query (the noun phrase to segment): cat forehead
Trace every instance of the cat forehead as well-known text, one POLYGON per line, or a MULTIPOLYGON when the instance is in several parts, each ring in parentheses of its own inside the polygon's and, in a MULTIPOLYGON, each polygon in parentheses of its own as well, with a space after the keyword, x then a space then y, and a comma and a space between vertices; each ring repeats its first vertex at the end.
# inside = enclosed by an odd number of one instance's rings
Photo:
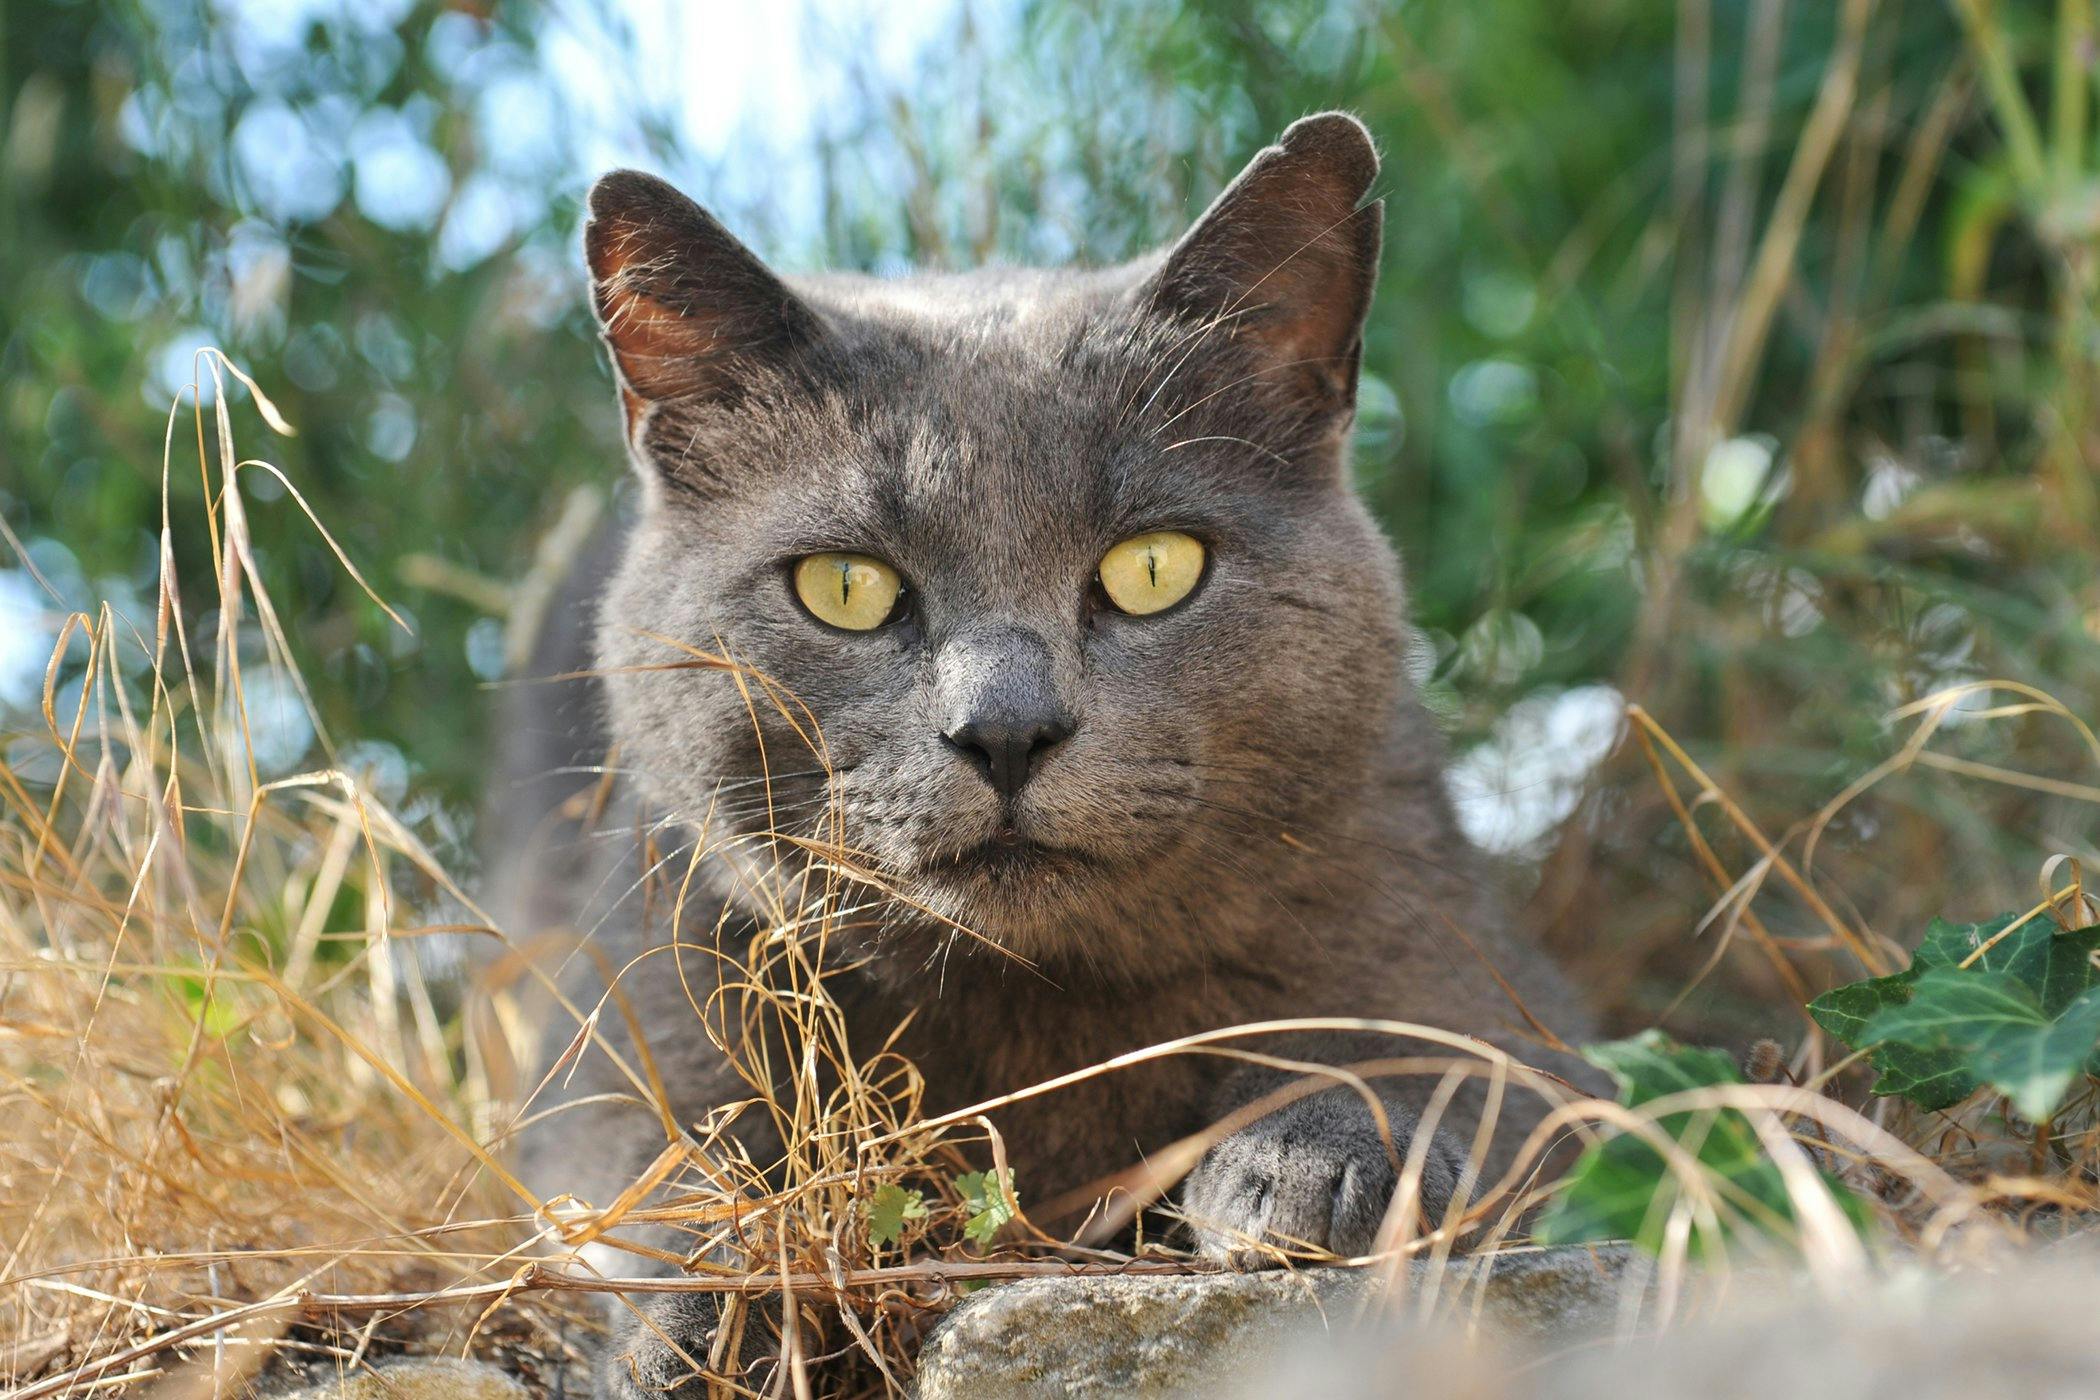
POLYGON ((1123 521, 1174 509, 1176 499, 1204 495, 1196 482, 1179 482, 1179 464, 1160 455, 1152 437, 1117 413, 1112 379, 1047 377, 1034 365, 994 356, 948 358, 938 354, 886 375, 866 393, 842 396, 831 403, 827 423, 796 470, 795 509, 808 522, 835 522, 861 538, 889 544, 1012 541, 1039 549, 1060 541, 1083 544, 1123 521))
POLYGON ((901 497, 899 505, 976 499, 987 505, 1020 505, 1033 496, 1068 513, 1107 506, 1173 471, 1156 462, 1162 418, 1147 401, 1151 375, 1164 372, 1166 344, 1150 323, 1129 314, 1114 283, 1099 275, 1014 271, 888 281, 827 279, 804 292, 833 322, 837 356, 820 430, 833 436, 837 469, 871 492, 901 497))
POLYGON ((1054 393, 997 359, 980 359, 908 382, 900 376, 869 397, 835 399, 825 415, 833 426, 801 439, 809 450, 773 477, 768 538, 791 537, 801 548, 856 548, 888 557, 926 586, 939 579, 991 589, 1046 587, 1073 568, 1089 569, 1103 548, 1126 535, 1167 527, 1214 537, 1236 535, 1258 504, 1203 472, 1193 454, 1161 453, 1156 436, 1121 424, 1111 382, 1091 392, 1068 384, 1054 393))
MULTIPOLYGON (((850 544, 907 555, 965 553, 1003 569, 1029 557, 1094 551, 1124 533, 1156 528, 1255 529, 1245 517, 1271 515, 1291 489, 1268 470, 1270 458, 1228 446, 1263 434, 1260 425, 1217 421, 1236 397, 1190 387, 1211 373, 1209 345, 1192 343, 1185 327, 1140 312, 1128 294, 1141 268, 1096 272, 1005 270, 887 279, 829 275, 795 277, 792 290, 826 322, 825 350, 794 385, 705 423, 703 437, 746 464, 749 499, 768 502, 769 531, 785 531, 812 548, 850 544)), ((683 450, 689 435, 675 422, 663 435, 673 450, 683 450)))

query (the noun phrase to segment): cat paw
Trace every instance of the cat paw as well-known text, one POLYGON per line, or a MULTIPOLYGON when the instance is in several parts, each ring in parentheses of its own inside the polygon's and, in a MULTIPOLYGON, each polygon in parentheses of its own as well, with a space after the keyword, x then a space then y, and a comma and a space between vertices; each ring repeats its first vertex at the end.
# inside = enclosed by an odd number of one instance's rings
MULTIPOLYGON (((1292 1258, 1363 1255, 1371 1250, 1397 1182, 1393 1161, 1406 1162, 1416 1125, 1408 1110, 1390 1105, 1391 1154, 1371 1112, 1352 1090, 1331 1090, 1299 1100, 1214 1145, 1182 1187, 1183 1212, 1201 1255, 1243 1268, 1273 1266, 1292 1258)), ((1442 1217, 1458 1181, 1462 1158, 1453 1144, 1439 1134, 1428 1144, 1418 1195, 1424 1220, 1442 1217)))
POLYGON ((742 1384, 762 1386, 770 1379, 771 1359, 757 1335, 772 1336, 764 1318, 748 1310, 742 1319, 741 1356, 732 1356, 720 1336, 725 1312, 716 1296, 704 1294, 662 1294, 634 1299, 635 1308, 619 1307, 612 1334, 598 1355, 593 1386, 594 1400, 662 1400, 667 1394, 703 1396, 711 1391, 703 1376, 721 1374, 709 1367, 728 1365, 742 1384))

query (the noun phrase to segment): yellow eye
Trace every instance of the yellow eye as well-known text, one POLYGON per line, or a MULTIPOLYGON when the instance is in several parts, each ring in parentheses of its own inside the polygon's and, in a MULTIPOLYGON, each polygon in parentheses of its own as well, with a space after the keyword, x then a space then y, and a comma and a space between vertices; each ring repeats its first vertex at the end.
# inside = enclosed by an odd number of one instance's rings
POLYGON ((794 569, 794 584, 801 603, 819 620, 844 630, 865 631, 879 627, 891 617, 903 585, 900 576, 890 565, 869 556, 846 553, 821 553, 802 558, 794 569))
POLYGON ((1097 576, 1112 603, 1125 614, 1144 615, 1160 612, 1179 602, 1191 592, 1203 574, 1206 556, 1203 544, 1186 534, 1162 531, 1137 536, 1113 546, 1100 562, 1097 576))

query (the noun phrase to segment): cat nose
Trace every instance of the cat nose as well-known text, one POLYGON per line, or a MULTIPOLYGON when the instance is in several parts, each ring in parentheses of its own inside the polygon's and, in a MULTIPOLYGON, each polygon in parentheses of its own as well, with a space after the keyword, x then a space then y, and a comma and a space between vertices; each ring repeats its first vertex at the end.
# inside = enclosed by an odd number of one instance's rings
POLYGON ((991 716, 970 719, 946 731, 943 737, 1005 797, 1015 797, 1030 778, 1044 754, 1074 733, 1075 724, 1064 714, 1045 711, 1026 715, 991 716))
POLYGON ((1051 749, 1073 734, 1078 722, 1060 687, 1056 655, 1043 635, 1022 626, 992 622, 967 629, 943 643, 935 662, 937 694, 936 724, 944 743, 1009 801, 1018 795, 1051 749))

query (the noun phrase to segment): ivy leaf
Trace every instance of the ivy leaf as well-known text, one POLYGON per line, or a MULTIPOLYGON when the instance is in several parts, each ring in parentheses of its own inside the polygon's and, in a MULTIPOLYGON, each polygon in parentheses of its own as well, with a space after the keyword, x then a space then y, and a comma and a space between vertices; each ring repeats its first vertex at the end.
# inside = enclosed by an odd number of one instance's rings
POLYGON ((1011 1201, 1018 1201, 1010 1171, 972 1172, 956 1177, 955 1184, 969 1218, 965 1225, 965 1237, 983 1246, 988 1246, 1000 1230, 1015 1217, 1011 1201))
POLYGON ((925 1218, 929 1211, 921 1191, 908 1190, 894 1183, 882 1183, 871 1196, 868 1209, 868 1224, 871 1241, 881 1244, 895 1244, 901 1239, 905 1222, 925 1218))
POLYGON ((1875 1016, 1864 1032, 1863 1044, 1872 1045, 1894 1040, 1918 1048, 1969 1048, 1994 1036, 2048 1025, 2035 993, 2006 973, 1972 970, 1934 969, 1920 978, 1909 1001, 1875 1016))
POLYGON ((2000 938, 2016 916, 2009 915, 1979 923, 1958 925, 1939 917, 1932 918, 1912 962, 1912 970, 1919 972, 1930 969, 1956 969, 1983 949, 1981 956, 1965 970, 2009 972, 2025 970, 2032 956, 2033 938, 2038 930, 2046 939, 2049 927, 2031 920, 2000 938))
MULTIPOLYGON (((2077 1020, 2046 1037, 2015 1037, 1971 1027, 1984 1039, 1932 1032, 1927 1026, 1950 1016, 1949 1006, 1938 1003, 1920 1018, 1907 1019, 1894 1013, 1913 1002, 1922 979, 1936 975, 1958 979, 1977 977, 2005 979, 1985 986, 2016 987, 2029 997, 2042 1022, 2053 1024, 2100 982, 2094 959, 2100 948, 2100 926, 2062 933, 2049 919, 2007 915, 1980 923, 1958 924, 1933 918, 1909 967, 1902 972, 1837 988, 1810 1002, 1809 1012, 1823 1029, 1851 1046, 1869 1050, 1877 1075, 1874 1094, 1903 1097, 1929 1111, 1953 1107, 1987 1081, 2008 1094, 2025 1114, 2035 1104, 2058 1105, 2076 1074, 2065 1078, 2063 1064, 2079 1034, 2077 1020)), ((2085 1064, 2100 1071, 2100 1052, 2087 1045, 2085 1064)), ((2022 1011, 2021 1020, 2033 1032, 2035 1019, 2022 1011)), ((1950 1025, 1966 1019, 1957 1013, 1950 1025)))
POLYGON ((2051 1016, 2062 1017, 2074 1003, 2100 983, 2100 966, 2093 961, 2100 950, 2100 926, 2058 933, 2048 939, 2038 991, 2044 1011, 2051 1016))
MULTIPOLYGON (((1942 968, 1924 973, 1909 1002, 1875 1015, 1863 1035, 1863 1046, 1895 1042, 1915 1050, 1959 1054, 1967 1071, 2005 1094, 2026 1118, 2043 1123, 2054 1114, 2074 1080, 2082 1073, 2100 1038, 2100 988, 2087 988, 2052 1017, 2036 989, 2010 971, 1942 968)), ((2041 963, 2029 963, 2038 983, 2049 985, 2041 963)))
POLYGON ((2040 1123, 2052 1119, 2073 1083, 2082 1075, 2100 1037, 2100 987, 2074 1000, 2059 1017, 2037 1032, 1984 1045, 1971 1052, 1970 1061, 1977 1072, 2002 1091, 2030 1121, 2040 1123))
POLYGON ((1682 1046, 1660 1032, 1650 1031, 1629 1039, 1588 1047, 1584 1057, 1613 1075, 1622 1087, 1621 1101, 1633 1108, 1660 1097, 1712 1085, 1742 1083, 1735 1060, 1717 1050, 1682 1046))
POLYGON ((2100 928, 2059 929, 2053 918, 2009 914, 1982 924, 1951 924, 1943 919, 1932 919, 1912 968, 1960 968, 1965 972, 2003 972, 2040 997, 2042 1011, 2056 1017, 2097 980, 2093 949, 2100 949, 2100 928), (1960 965, 1979 950, 1983 953, 1965 968, 1960 965))
POLYGON ((2008 915, 1985 923, 1957 926, 1935 918, 1913 962, 1913 972, 1938 968, 2006 974, 2035 994, 2046 1014, 2055 1018, 2078 997, 2100 981, 2092 956, 2100 946, 2100 926, 2061 932, 2050 918, 2008 915))
MULTIPOLYGON (((1945 1050, 1922 1050, 1899 1042, 1873 1046, 1870 1059, 1878 1074, 1871 1092, 1879 1096, 1901 1096, 1929 1110, 1948 1108, 1968 1097, 1978 1086, 1959 1053, 1945 1050)), ((1834 988, 1808 1004, 1810 1015, 1827 1033, 1856 1048, 1868 1048, 1867 1027, 1878 1015, 1909 1003, 1926 966, 1927 953, 1922 949, 1909 968, 1895 974, 1834 988)), ((1935 930, 1945 927, 1948 938, 1966 936, 1967 932, 1935 920, 1935 930)))
MULTIPOLYGON (((1586 1150, 1559 1196, 1539 1222, 1535 1233, 1542 1243, 1567 1243, 1628 1238, 1655 1252, 1685 1184, 1657 1150, 1637 1136, 1622 1133, 1586 1150)), ((1701 1254, 1725 1242, 1716 1237, 1742 1225, 1784 1234, 1797 1222, 1792 1197, 1751 1123, 1739 1110, 1690 1110, 1661 1116, 1655 1124, 1694 1156, 1725 1205, 1718 1232, 1710 1223, 1695 1222, 1690 1247, 1701 1254)), ((1660 1097, 1708 1086, 1743 1082, 1732 1059, 1717 1051, 1683 1047, 1655 1030, 1634 1038, 1587 1048, 1584 1055, 1620 1081, 1620 1102, 1635 1108, 1660 1097)), ((1854 1224, 1863 1227, 1868 1216, 1856 1196, 1826 1173, 1823 1182, 1854 1224)))
POLYGON ((1930 1112, 1954 1107, 1973 1094, 1980 1085, 1959 1050, 1921 1050, 1905 1045, 1891 1043, 1874 1047, 1870 1060, 1879 1073, 1871 1091, 1875 1096, 1901 1097, 1930 1112))
POLYGON ((1847 1044, 1858 1046, 1869 1022, 1883 1010, 1908 1003, 1921 970, 1914 962, 1912 967, 1893 975, 1866 980, 1832 989, 1808 1003, 1809 1012, 1823 1030, 1847 1044))

